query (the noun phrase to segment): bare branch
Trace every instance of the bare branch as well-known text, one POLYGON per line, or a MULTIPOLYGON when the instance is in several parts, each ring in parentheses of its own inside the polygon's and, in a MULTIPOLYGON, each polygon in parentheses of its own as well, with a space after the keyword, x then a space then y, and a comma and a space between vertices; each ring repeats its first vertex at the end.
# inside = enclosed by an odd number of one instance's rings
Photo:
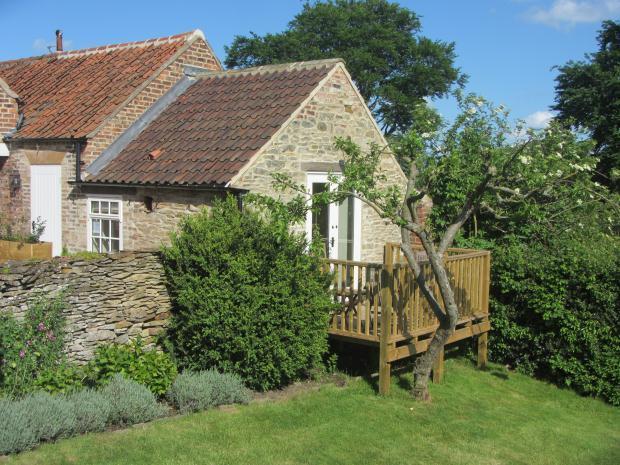
POLYGON ((476 187, 468 196, 461 210, 446 229, 446 230, 440 242, 438 250, 439 255, 443 256, 445 252, 451 245, 458 231, 471 215, 475 209, 477 203, 484 193, 488 185, 494 174, 492 169, 488 169, 487 173, 476 187))

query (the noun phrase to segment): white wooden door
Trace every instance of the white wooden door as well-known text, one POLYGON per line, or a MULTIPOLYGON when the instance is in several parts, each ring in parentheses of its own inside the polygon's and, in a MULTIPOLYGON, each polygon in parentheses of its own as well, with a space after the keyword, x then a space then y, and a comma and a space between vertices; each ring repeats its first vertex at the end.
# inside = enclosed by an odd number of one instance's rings
MULTIPOLYGON (((352 196, 339 204, 331 204, 313 212, 307 212, 306 231, 309 241, 314 230, 318 230, 324 242, 328 257, 332 259, 349 260, 360 260, 361 244, 361 202, 352 196)), ((309 194, 316 194, 335 187, 329 182, 327 173, 307 173, 307 188, 309 194)))
POLYGON ((31 165, 31 221, 35 221, 38 217, 45 222, 45 228, 40 240, 53 243, 52 249, 54 257, 60 255, 62 251, 61 195, 61 165, 31 165))

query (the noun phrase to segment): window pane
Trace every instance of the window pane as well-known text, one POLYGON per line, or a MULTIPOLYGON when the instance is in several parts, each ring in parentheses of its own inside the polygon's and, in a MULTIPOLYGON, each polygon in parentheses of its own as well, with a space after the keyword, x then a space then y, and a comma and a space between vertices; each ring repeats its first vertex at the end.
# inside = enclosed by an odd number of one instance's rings
POLYGON ((102 236, 105 237, 110 237, 110 220, 102 220, 102 224, 103 228, 102 229, 103 231, 102 236))
POLYGON ((101 220, 97 219, 93 219, 92 222, 92 236, 100 236, 101 234, 101 220))
POLYGON ((110 249, 109 239, 101 239, 101 252, 106 253, 107 253, 111 250, 110 249))
POLYGON ((109 237, 116 238, 120 238, 120 222, 117 220, 112 220, 111 223, 111 236, 109 237))
POLYGON ((110 241, 111 245, 111 252, 118 252, 119 250, 120 243, 119 240, 112 240, 110 241))
POLYGON ((113 214, 118 214, 119 212, 119 202, 110 202, 110 213, 113 214))
POLYGON ((91 213, 99 213, 99 202, 97 201, 91 201, 91 213))
POLYGON ((344 260, 353 260, 354 232, 354 197, 350 196, 338 206, 339 215, 338 234, 338 258, 344 260))
MULTIPOLYGON (((313 211, 312 216, 312 224, 313 234, 317 229, 324 243, 326 254, 329 255, 329 205, 321 205, 317 211, 313 211)), ((326 183, 312 183, 312 194, 318 194, 327 191, 330 186, 326 183)))
POLYGON ((109 214, 109 202, 105 201, 102 201, 101 204, 101 214, 109 214))
POLYGON ((100 252, 100 239, 96 238, 93 238, 92 241, 92 251, 99 252, 100 252))

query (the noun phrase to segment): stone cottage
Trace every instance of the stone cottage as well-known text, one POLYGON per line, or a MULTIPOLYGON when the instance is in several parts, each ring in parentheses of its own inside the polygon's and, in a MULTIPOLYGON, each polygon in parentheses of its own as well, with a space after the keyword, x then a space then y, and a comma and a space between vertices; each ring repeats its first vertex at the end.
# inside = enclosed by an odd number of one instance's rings
MULTIPOLYGON (((5 135, 0 150, 0 214, 18 226, 41 216, 47 223, 44 238, 54 243, 54 252, 88 250, 103 252, 157 249, 181 216, 229 193, 241 199, 246 191, 272 193, 272 173, 285 172, 313 193, 329 188, 327 174, 340 172, 342 155, 334 147, 335 137, 348 137, 364 147, 372 143, 387 144, 341 60, 336 59, 224 71, 200 31, 165 38, 68 52, 59 51, 51 55, 0 63, 0 133, 5 135)), ((398 230, 380 219, 371 209, 352 198, 307 217, 306 231, 318 227, 326 241, 331 258, 380 260, 384 242, 398 239, 398 230)), ((405 178, 392 154, 385 153, 381 167, 391 184, 404 185, 405 178)))

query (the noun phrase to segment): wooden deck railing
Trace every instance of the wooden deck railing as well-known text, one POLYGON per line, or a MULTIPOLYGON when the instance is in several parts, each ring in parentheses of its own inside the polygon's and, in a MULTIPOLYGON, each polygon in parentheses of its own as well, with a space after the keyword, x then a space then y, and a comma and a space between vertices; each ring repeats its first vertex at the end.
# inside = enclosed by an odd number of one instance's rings
MULTIPOLYGON (((376 263, 328 259, 325 264, 333 274, 333 290, 336 301, 340 304, 339 309, 331 316, 329 333, 333 336, 356 342, 380 346, 386 363, 425 351, 438 324, 437 319, 424 298, 397 244, 385 244, 384 263, 376 263)), ((488 317, 489 309, 490 251, 459 249, 449 249, 445 262, 454 290, 460 317, 457 329, 450 342, 481 334, 486 335, 490 328, 488 317)), ((422 269, 427 282, 441 303, 440 293, 429 264, 421 254, 422 269)))

